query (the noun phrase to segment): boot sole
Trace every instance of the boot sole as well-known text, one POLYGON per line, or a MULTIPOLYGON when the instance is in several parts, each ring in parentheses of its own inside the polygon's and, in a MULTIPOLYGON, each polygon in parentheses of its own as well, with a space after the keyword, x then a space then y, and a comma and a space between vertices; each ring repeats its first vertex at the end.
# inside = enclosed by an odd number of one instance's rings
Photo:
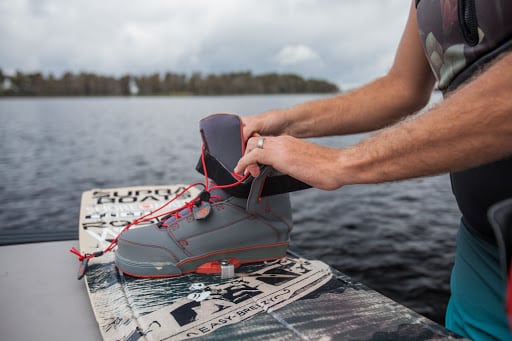
POLYGON ((220 273, 215 271, 203 271, 201 266, 214 262, 218 262, 222 260, 227 260, 236 265, 269 261, 283 258, 286 254, 288 246, 288 242, 284 243, 274 244, 260 246, 218 251, 192 258, 188 258, 177 263, 143 263, 131 261, 116 254, 116 258, 115 262, 118 269, 123 273, 129 276, 139 278, 156 278, 175 277, 190 273, 220 273), (176 272, 177 269, 182 272, 176 272))

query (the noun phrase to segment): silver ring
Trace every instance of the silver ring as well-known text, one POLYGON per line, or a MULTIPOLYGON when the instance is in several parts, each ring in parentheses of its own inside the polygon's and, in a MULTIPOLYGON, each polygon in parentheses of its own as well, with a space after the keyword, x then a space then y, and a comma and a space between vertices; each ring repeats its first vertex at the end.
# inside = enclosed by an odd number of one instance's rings
POLYGON ((257 147, 261 149, 263 149, 263 145, 265 138, 261 136, 258 139, 257 143, 257 147))

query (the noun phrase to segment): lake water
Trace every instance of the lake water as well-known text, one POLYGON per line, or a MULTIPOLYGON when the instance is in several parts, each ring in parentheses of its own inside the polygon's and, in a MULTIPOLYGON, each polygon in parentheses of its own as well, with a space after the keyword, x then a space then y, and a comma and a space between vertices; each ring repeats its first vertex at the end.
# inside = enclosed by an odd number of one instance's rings
MULTIPOLYGON (((217 112, 235 112, 244 115, 256 113, 273 108, 282 108, 322 96, 315 95, 270 96, 89 98, 18 98, 0 99, 0 243, 66 239, 76 239, 81 192, 89 189, 144 185, 160 185, 195 182, 203 179, 194 169, 200 151, 200 137, 198 131, 198 120, 207 114, 217 112)), ((312 189, 291 194, 295 226, 292 235, 292 246, 308 257, 321 259, 384 294, 441 323, 449 294, 449 278, 455 250, 455 237, 459 216, 447 175, 394 183, 350 186, 331 192, 312 189)), ((315 138, 318 143, 334 146, 344 146, 357 142, 362 136, 315 138)), ((61 257, 70 257, 64 251, 61 257)))

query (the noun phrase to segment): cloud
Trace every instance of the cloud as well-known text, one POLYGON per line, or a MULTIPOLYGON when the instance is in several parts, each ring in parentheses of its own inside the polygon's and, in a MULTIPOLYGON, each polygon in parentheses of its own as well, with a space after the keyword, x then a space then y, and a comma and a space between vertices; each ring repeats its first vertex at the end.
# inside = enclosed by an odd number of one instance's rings
POLYGON ((214 73, 250 70, 254 73, 275 72, 294 72, 306 77, 323 78, 340 84, 359 84, 382 74, 389 68, 404 25, 410 3, 399 0, 376 1, 368 0, 346 0, 342 1, 314 0, 277 1, 273 0, 197 0, 183 1, 151 0, 136 3, 119 0, 100 1, 34 0, 4 1, 0 5, 0 68, 9 72, 16 70, 61 73, 65 71, 89 71, 113 75, 129 73, 135 74, 170 71, 189 74, 195 71, 214 73))
POLYGON ((317 62, 320 60, 320 56, 309 47, 301 44, 297 45, 288 45, 282 48, 277 54, 275 58, 279 65, 285 66, 292 65, 300 64, 310 62, 317 62))

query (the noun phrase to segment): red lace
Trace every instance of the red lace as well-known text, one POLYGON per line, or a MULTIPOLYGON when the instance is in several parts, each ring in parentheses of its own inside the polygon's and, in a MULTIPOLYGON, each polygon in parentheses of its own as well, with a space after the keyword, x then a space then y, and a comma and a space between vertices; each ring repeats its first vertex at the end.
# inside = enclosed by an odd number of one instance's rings
MULTIPOLYGON (((247 179, 248 175, 242 176, 232 172, 233 177, 237 179, 237 181, 231 184, 225 185, 215 185, 209 188, 209 180, 205 160, 205 148, 203 144, 201 154, 201 160, 204 172, 205 179, 205 183, 194 183, 188 186, 158 208, 134 220, 124 227, 104 250, 92 253, 82 253, 74 247, 70 249, 70 252, 76 255, 81 262, 85 259, 91 259, 102 255, 113 250, 117 246, 120 235, 127 230, 136 225, 163 217, 170 217, 174 216, 177 220, 183 216, 179 213, 183 210, 188 208, 189 212, 192 213, 193 208, 197 202, 202 200, 199 195, 194 198, 179 208, 157 214, 156 213, 160 211, 182 196, 192 188, 200 186, 203 188, 203 192, 207 192, 210 194, 209 198, 209 202, 212 203, 216 200, 221 200, 222 198, 216 195, 211 195, 211 192, 215 189, 224 189, 234 187, 240 184, 247 179)), ((162 226, 166 227, 165 222, 162 226)))

